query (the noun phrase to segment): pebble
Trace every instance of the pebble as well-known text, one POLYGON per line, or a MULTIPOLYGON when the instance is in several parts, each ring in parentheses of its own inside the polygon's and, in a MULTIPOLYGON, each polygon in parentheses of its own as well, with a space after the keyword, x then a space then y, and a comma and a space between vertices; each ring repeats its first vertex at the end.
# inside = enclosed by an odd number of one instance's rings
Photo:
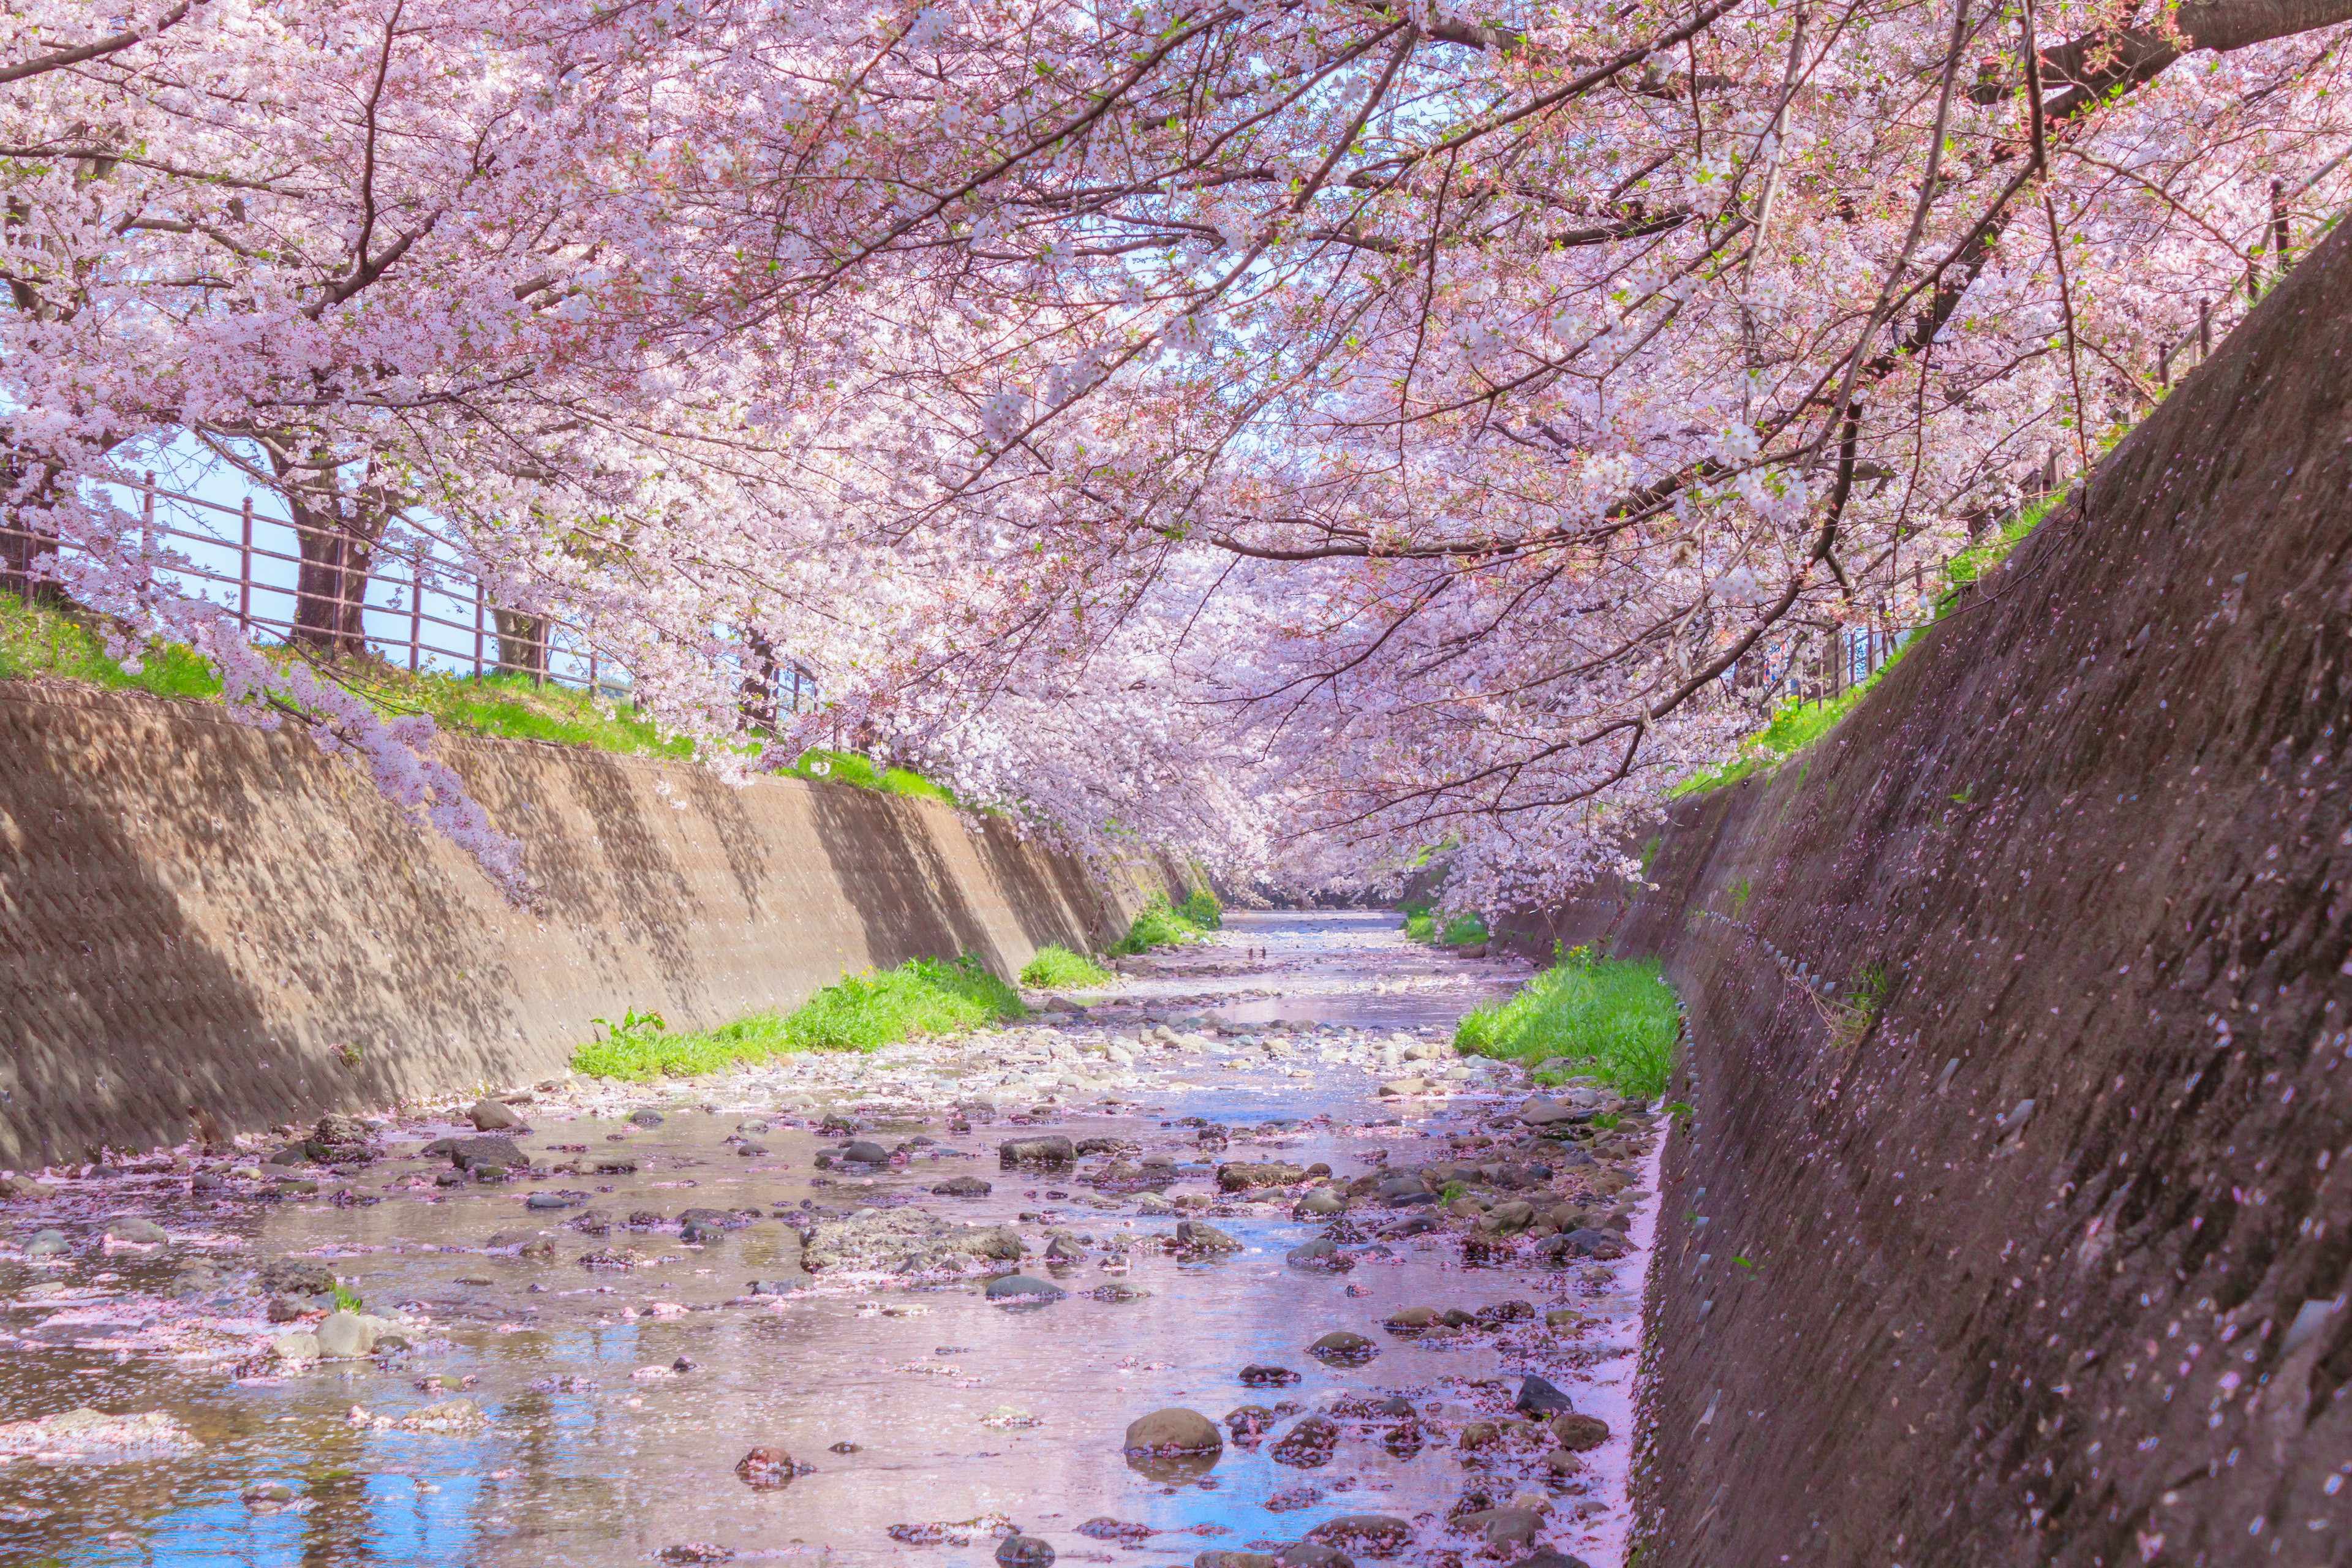
POLYGON ((967 1174, 954 1177, 929 1189, 932 1194, 971 1198, 985 1197, 992 1193, 992 1184, 980 1177, 967 1174))
POLYGON ((994 1553, 995 1561, 1011 1568, 1045 1568, 1055 1561, 1055 1554, 1052 1546, 1042 1539, 1017 1533, 1006 1537, 999 1544, 994 1553))
POLYGON ((30 1258, 67 1256, 70 1250, 63 1232, 54 1229, 45 1229, 37 1233, 26 1244, 26 1256, 30 1258))
POLYGON ((477 1131, 486 1132, 522 1129, 526 1125, 513 1109, 496 1100, 485 1098, 477 1101, 467 1113, 477 1131))
POLYGON ((314 1353, 324 1359, 347 1359, 367 1356, 374 1347, 378 1331, 358 1313, 340 1310, 327 1315, 310 1336, 288 1336, 311 1338, 317 1348, 314 1353))
POLYGON ((169 1237, 163 1228, 143 1217, 126 1216, 109 1221, 105 1233, 108 1237, 120 1242, 143 1246, 162 1245, 168 1242, 169 1237))

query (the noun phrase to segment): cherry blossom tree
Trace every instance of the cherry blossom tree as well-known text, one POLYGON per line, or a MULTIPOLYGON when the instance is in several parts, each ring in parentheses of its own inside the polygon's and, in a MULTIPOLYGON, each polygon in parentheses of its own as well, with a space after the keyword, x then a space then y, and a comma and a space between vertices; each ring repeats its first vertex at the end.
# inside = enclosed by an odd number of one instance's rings
POLYGON ((1537 897, 1612 858, 1618 827, 1747 733, 1847 625, 1909 619, 1939 563, 2018 504, 2048 463, 2073 473, 2162 395, 2157 369, 2209 303, 2264 289, 2352 195, 2343 44, 2352 1, 1727 0, 1505 5, 1480 16, 1333 0, 1082 5, 988 0, 869 9, 722 0, 605 6, 493 0, 192 0, 115 24, 47 0, 12 12, 1 65, 12 315, 0 322, 16 513, 76 547, 55 557, 77 597, 220 659, 238 699, 288 704, 499 865, 499 840, 431 757, 429 729, 385 724, 318 666, 261 657, 156 579, 154 556, 89 487, 191 437, 367 551, 393 526, 440 530, 516 616, 561 616, 627 667, 663 723, 719 741, 740 723, 744 665, 783 653, 816 672, 829 699, 740 770, 855 730, 944 773, 960 792, 1105 853, 1141 839, 1247 868, 1311 842, 1318 868, 1376 876, 1443 842, 1464 904, 1537 897))

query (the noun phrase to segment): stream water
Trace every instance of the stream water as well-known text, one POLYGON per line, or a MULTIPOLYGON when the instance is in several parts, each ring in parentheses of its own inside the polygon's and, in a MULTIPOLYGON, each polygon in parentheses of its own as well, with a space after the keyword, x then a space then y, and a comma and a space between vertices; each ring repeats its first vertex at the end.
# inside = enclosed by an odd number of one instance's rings
POLYGON ((1615 1201, 1635 1251, 1618 1263, 1544 1261, 1508 1247, 1471 1267, 1456 1225, 1409 1238, 1377 1234, 1408 1214, 1358 1201, 1343 1274, 1287 1267, 1284 1256, 1329 1222, 1217 1194, 1220 1162, 1327 1163, 1339 1184, 1364 1172, 1507 1155, 1523 1086, 1511 1071, 1402 1058, 1526 971, 1409 945, 1387 914, 1234 914, 1223 934, 1025 1028, 846 1059, 790 1060, 679 1086, 576 1085, 539 1093, 520 1142, 548 1175, 451 1186, 423 1141, 474 1129, 429 1113, 389 1120, 378 1160, 293 1181, 182 1153, 94 1174, 55 1173, 55 1196, 8 1205, 9 1258, 0 1262, 0 1422, 81 1409, 168 1415, 176 1440, 151 1449, 68 1451, 27 1438, 0 1466, 0 1560, 11 1563, 579 1565, 788 1558, 961 1568, 989 1563, 1007 1521, 1076 1562, 1188 1563, 1202 1551, 1267 1551, 1339 1514, 1380 1513, 1410 1522, 1417 1561, 1484 1551, 1444 1525, 1465 1489, 1543 1494, 1546 1543, 1606 1568, 1622 1550, 1628 1391, 1648 1221, 1638 1148, 1615 1201), (974 1282, 804 1276, 799 1228, 822 1215, 903 1206, 1019 1231, 1034 1250, 1021 1267, 1069 1292, 1046 1305, 992 1304, 974 1282), (1348 1415, 1326 1463, 1278 1463, 1273 1443, 1228 1445, 1205 1476, 1148 1474, 1121 1453, 1128 1422, 1171 1405, 1219 1419, 1238 1405, 1280 1402, 1348 1415), (286 1257, 328 1268, 410 1342, 359 1360, 273 1360, 272 1337, 305 1328, 324 1300, 283 1301, 307 1316, 272 1324, 252 1270, 286 1257), (1549 1475, 1526 1440, 1465 1455, 1461 1428, 1505 1411, 1526 1371, 1548 1375, 1612 1428, 1573 1475, 1549 1475), (1087 1170, 1000 1170, 999 1142, 1043 1132, 1118 1140, 1179 1163, 1158 1194, 1087 1185, 1087 1170), (1404 1307, 1484 1308, 1526 1301, 1534 1317, 1414 1340, 1382 1329, 1404 1307), (845 1138, 815 1130, 829 1110, 886 1145, 929 1138, 881 1170, 818 1163, 845 1138), (1209 1219, 1245 1250, 1186 1257, 1151 1244, 1183 1216, 1209 1219), (739 1479, 737 1460, 761 1445, 788 1451, 803 1472, 767 1489, 739 1479), (1308 1342, 1340 1328, 1370 1336, 1380 1352, 1355 1367, 1318 1363, 1308 1342), (150 1247, 101 1239, 125 1214, 160 1224, 171 1241, 150 1247), (1350 1397, 1408 1399, 1420 1447, 1350 1397), (729 1214, 723 1235, 689 1245, 677 1223, 688 1206, 729 1214), (480 1413, 443 1430, 401 1425, 456 1396, 480 1413), (1451 1072, 1426 1093, 1379 1098, 1382 1079, 1451 1072), (993 1184, 983 1198, 936 1196, 930 1188, 958 1174, 993 1184), (1295 1385, 1244 1386, 1247 1363, 1291 1369, 1295 1385), (61 1258, 23 1256, 42 1228, 65 1237, 61 1258), (630 1247, 629 1268, 584 1267, 582 1255, 630 1247), (1079 1256, 1050 1268, 1038 1253, 1065 1233, 1079 1256), (530 1194, 570 1194, 566 1209, 527 1208, 530 1194), (1206 1142, 1186 1117, 1223 1123, 1227 1142, 1206 1142), (604 1236, 577 1229, 587 1207, 611 1218, 604 1236), (1581 1321, 1555 1331, 1544 1314, 1564 1305, 1581 1321), (1178 1025, 1178 1047, 1137 1033, 1178 1025))

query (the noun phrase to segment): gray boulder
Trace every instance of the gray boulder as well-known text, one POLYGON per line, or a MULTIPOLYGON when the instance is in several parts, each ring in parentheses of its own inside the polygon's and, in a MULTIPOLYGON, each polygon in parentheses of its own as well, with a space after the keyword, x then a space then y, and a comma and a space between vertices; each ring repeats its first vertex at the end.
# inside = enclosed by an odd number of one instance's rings
POLYGON ((525 1125, 521 1118, 513 1109, 496 1100, 485 1098, 477 1101, 467 1113, 478 1131, 489 1132, 523 1129, 525 1125))

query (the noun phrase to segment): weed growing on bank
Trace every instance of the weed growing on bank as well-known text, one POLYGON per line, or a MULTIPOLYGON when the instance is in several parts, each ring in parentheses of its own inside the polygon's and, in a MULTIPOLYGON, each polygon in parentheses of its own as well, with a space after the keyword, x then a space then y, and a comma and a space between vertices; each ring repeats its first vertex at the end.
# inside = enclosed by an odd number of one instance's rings
MULTIPOLYGON (((613 752, 692 760, 698 748, 689 737, 667 736, 627 704, 511 670, 470 674, 404 668, 371 656, 338 661, 331 673, 387 715, 425 713, 444 733, 542 742, 613 752)), ((150 643, 129 670, 110 655, 94 616, 72 606, 31 604, 0 592, 0 680, 39 676, 183 700, 217 700, 221 685, 209 662, 185 647, 150 643)), ((959 804, 950 792, 917 773, 900 768, 880 768, 858 754, 812 750, 793 767, 799 775, 887 794, 959 804)), ((271 658, 294 658, 289 649, 264 647, 271 658)))
POLYGON ((621 1026, 607 1025, 605 1038, 579 1047, 571 1065, 582 1074, 641 1080, 661 1076, 692 1077, 787 1052, 824 1050, 868 1052, 906 1039, 966 1031, 988 1023, 1016 1020, 1027 1015, 1019 994, 971 953, 955 960, 913 959, 890 971, 845 976, 788 1014, 762 1012, 706 1032, 670 1034, 657 1015, 629 1014, 621 1026))
POLYGON ((1085 956, 1055 944, 1040 948, 1020 974, 1021 984, 1035 989, 1050 990, 1108 984, 1113 977, 1085 956))
POLYGON ((1648 1101, 1664 1092, 1680 1024, 1677 1002, 1656 961, 1604 960, 1580 947, 1568 952, 1508 999, 1470 1012, 1458 1024, 1454 1044, 1463 1053, 1512 1060, 1527 1066, 1563 1057, 1623 1094, 1648 1101))
POLYGON ((1174 911, 1185 921, 1202 931, 1221 930, 1223 923, 1223 908, 1221 900, 1213 891, 1204 886, 1194 889, 1174 911))
POLYGON ((1171 907, 1164 895, 1155 895, 1132 921, 1128 933, 1109 950, 1116 954, 1133 956, 1156 948, 1176 947, 1200 939, 1207 931, 1222 925, 1222 909, 1213 896, 1203 891, 1189 897, 1182 907, 1171 907), (1206 897, 1206 911, 1213 917, 1213 924, 1194 920, 1192 911, 1204 908, 1197 901, 1206 897))
POLYGON ((870 759, 856 753, 814 749, 802 755, 791 770, 802 776, 885 793, 957 805, 957 799, 951 792, 913 771, 898 767, 877 768, 870 759))
POLYGON ((1433 910, 1425 908, 1408 912, 1403 930, 1409 941, 1445 947, 1462 946, 1487 941, 1490 933, 1480 917, 1474 915, 1448 916, 1441 925, 1433 910))

